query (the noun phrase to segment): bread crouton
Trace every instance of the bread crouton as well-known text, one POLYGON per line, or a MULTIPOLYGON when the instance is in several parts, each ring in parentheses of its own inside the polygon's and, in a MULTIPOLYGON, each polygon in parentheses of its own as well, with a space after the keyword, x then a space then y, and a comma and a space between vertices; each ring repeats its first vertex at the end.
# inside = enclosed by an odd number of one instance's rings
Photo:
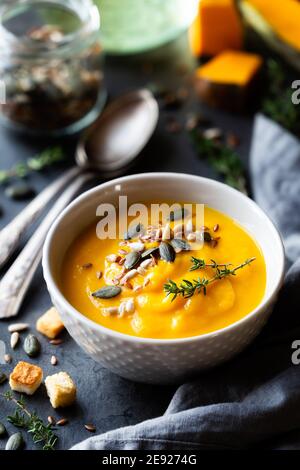
POLYGON ((9 384, 12 390, 29 395, 33 395, 40 385, 43 379, 43 372, 40 367, 26 362, 20 361, 15 367, 10 376, 9 380, 9 384))
POLYGON ((47 393, 50 399, 50 402, 53 408, 64 407, 71 405, 75 401, 76 397, 76 387, 71 377, 65 372, 59 372, 59 373, 46 377, 45 382, 47 393))
POLYGON ((46 312, 37 320, 36 327, 37 331, 38 331, 49 338, 52 339, 56 338, 59 333, 64 329, 64 325, 61 320, 58 312, 54 306, 46 312))

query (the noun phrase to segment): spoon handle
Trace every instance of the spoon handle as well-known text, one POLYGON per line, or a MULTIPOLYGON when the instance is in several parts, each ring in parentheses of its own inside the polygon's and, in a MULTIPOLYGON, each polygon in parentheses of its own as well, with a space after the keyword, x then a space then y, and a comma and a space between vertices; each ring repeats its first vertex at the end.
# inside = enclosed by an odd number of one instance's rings
POLYGON ((51 209, 26 245, 2 279, 0 283, 0 318, 8 318, 17 315, 24 297, 27 291, 41 259, 43 243, 52 224, 60 213, 72 199, 79 190, 81 186, 94 176, 90 173, 78 176, 61 195, 51 209))
POLYGON ((28 227, 35 221, 52 198, 61 190, 75 177, 83 170, 77 167, 72 167, 72 168, 63 173, 60 177, 47 187, 37 196, 6 226, 0 231, 0 268, 3 266, 18 246, 22 236, 28 227))

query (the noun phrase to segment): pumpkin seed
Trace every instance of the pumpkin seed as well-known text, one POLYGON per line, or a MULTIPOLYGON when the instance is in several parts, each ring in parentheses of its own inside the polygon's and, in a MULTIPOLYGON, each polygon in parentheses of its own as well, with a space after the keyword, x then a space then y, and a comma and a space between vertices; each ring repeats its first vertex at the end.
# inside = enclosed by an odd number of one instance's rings
POLYGON ((124 238, 125 240, 129 240, 133 238, 135 238, 143 233, 144 229, 142 224, 140 223, 139 223, 135 226, 133 226, 128 229, 128 231, 124 234, 124 238))
POLYGON ((12 434, 9 438, 6 444, 5 450, 20 450, 23 446, 24 445, 24 441, 21 433, 19 432, 12 434))
POLYGON ((35 194, 35 190, 30 186, 25 183, 22 183, 18 184, 12 185, 6 188, 5 193, 6 196, 12 199, 19 200, 21 200, 33 197, 35 194))
POLYGON ((3 438, 7 433, 5 426, 0 422, 0 438, 3 438))
POLYGON ((124 264, 125 268, 129 270, 136 266, 140 260, 141 256, 139 252, 134 251, 132 252, 131 252, 126 255, 124 264))
POLYGON ((203 238, 204 242, 211 242, 212 240, 212 238, 209 232, 205 231, 204 233, 203 231, 203 238))
POLYGON ((0 385, 7 381, 7 376, 4 372, 3 374, 0 370, 0 385))
POLYGON ((170 214, 169 218, 166 220, 170 221, 174 221, 185 218, 188 214, 189 213, 185 208, 181 208, 174 211, 171 211, 170 214))
POLYGON ((154 255, 158 252, 159 248, 158 246, 156 247, 154 247, 150 248, 142 253, 141 256, 142 259, 146 259, 147 258, 151 256, 149 255, 154 255))
POLYGON ((92 293, 92 296, 98 298, 107 299, 112 298, 120 294, 122 289, 118 286, 105 286, 96 291, 92 293))
POLYGON ((162 242, 159 247, 160 258, 168 262, 172 262, 175 260, 176 254, 174 248, 170 244, 166 242, 162 242))
POLYGON ((25 338, 23 348, 24 346, 24 350, 28 356, 33 358, 37 356, 40 352, 41 346, 39 341, 37 337, 31 334, 30 334, 25 338))
POLYGON ((170 242, 175 251, 178 250, 185 251, 189 251, 191 248, 190 244, 189 244, 184 240, 176 238, 175 238, 170 242))

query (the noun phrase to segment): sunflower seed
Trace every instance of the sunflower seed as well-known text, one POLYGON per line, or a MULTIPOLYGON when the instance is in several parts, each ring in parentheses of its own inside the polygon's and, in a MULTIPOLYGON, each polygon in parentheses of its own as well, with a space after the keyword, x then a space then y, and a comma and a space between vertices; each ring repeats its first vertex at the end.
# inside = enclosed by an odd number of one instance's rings
POLYGON ((187 240, 193 242, 196 240, 196 234, 194 233, 189 233, 187 236, 187 240))
POLYGON ((107 299, 112 298, 120 294, 121 292, 121 288, 118 286, 105 286, 94 292, 92 294, 93 297, 98 298, 107 299))
POLYGON ((115 254, 111 254, 107 256, 106 255, 106 260, 111 263, 117 262, 119 258, 119 256, 115 254))
POLYGON ((64 418, 61 419, 56 422, 57 427, 58 426, 63 426, 67 424, 68 424, 68 419, 64 418))
POLYGON ((136 276, 137 272, 136 268, 131 270, 126 273, 128 274, 125 274, 121 280, 121 284, 124 284, 129 280, 136 276))
POLYGON ((144 243, 140 242, 131 242, 133 243, 129 243, 128 245, 132 250, 136 252, 140 252, 144 250, 145 246, 144 243))
POLYGON ((4 357, 4 361, 7 363, 11 363, 12 361, 12 356, 9 354, 5 354, 4 357))
POLYGON ((145 275, 147 271, 142 267, 140 265, 137 269, 138 273, 141 275, 145 275))
POLYGON ((133 313, 135 309, 134 302, 134 300, 133 299, 129 299, 126 303, 126 307, 125 308, 127 313, 133 313))
POLYGON ((17 332, 13 332, 11 335, 10 340, 10 344, 12 349, 15 349, 19 341, 20 337, 19 333, 17 332))
POLYGON ((119 308, 117 307, 106 307, 108 308, 104 308, 102 309, 102 313, 105 317, 106 316, 114 315, 119 313, 119 308))
POLYGON ((192 219, 191 219, 189 220, 188 220, 185 226, 185 234, 187 235, 192 232, 194 231, 194 227, 192 219))
POLYGON ((94 425, 90 424, 85 424, 84 426, 86 430, 90 432, 94 432, 96 431, 96 427, 94 425))
POLYGON ((129 270, 133 268, 137 265, 140 260, 141 256, 139 252, 135 251, 128 253, 125 258, 124 267, 129 270))
POLYGON ((59 345, 63 343, 63 340, 58 338, 57 339, 53 339, 49 341, 51 343, 49 344, 55 345, 59 345))
POLYGON ((146 277, 144 280, 143 287, 146 287, 150 282, 150 278, 146 277))
POLYGON ((126 311, 126 302, 122 302, 119 307, 118 310, 118 314, 119 318, 122 318, 124 315, 126 311))
POLYGON ((93 265, 93 264, 89 262, 90 263, 86 263, 82 265, 82 269, 90 269, 93 265))
POLYGON ((30 334, 25 338, 23 348, 27 355, 32 358, 37 357, 40 352, 41 346, 39 341, 37 337, 31 334, 30 334))
POLYGON ((20 332, 26 330, 29 326, 29 324, 25 323, 17 323, 9 325, 8 330, 11 333, 16 332, 20 332))
POLYGON ((169 240, 171 239, 173 235, 172 230, 170 227, 170 224, 165 224, 167 225, 163 228, 162 233, 162 240, 164 241, 169 240))
POLYGON ((54 417, 52 416, 48 416, 47 421, 48 419, 49 425, 50 423, 53 427, 56 423, 56 421, 54 417))
POLYGON ((148 259, 145 260, 141 262, 140 267, 144 269, 146 269, 152 264, 152 260, 148 258, 148 259))
POLYGON ((57 356, 52 355, 51 358, 51 365, 55 366, 56 364, 57 366, 58 361, 56 357, 57 356))

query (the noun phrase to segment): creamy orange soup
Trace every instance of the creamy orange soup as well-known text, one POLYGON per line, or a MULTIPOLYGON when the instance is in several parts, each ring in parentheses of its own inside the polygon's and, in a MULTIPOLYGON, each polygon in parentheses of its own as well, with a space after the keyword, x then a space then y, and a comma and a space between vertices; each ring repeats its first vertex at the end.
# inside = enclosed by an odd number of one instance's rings
MULTIPOLYGON (((65 296, 74 307, 91 320, 112 330, 140 337, 165 339, 189 337, 212 332, 229 325, 244 317, 257 307, 264 295, 266 283, 266 269, 264 259, 260 248, 252 237, 237 223, 225 215, 206 206, 204 212, 204 225, 199 231, 208 233, 203 246, 196 251, 181 250, 175 243, 174 261, 162 260, 158 249, 152 255, 142 257, 146 250, 160 245, 161 240, 141 240, 137 238, 126 241, 122 240, 98 239, 96 235, 96 222, 87 228, 72 244, 66 254, 62 267, 60 283, 65 296), (180 294, 172 301, 173 295, 167 295, 165 284, 169 285, 171 279, 179 288, 183 280, 194 281, 215 278, 217 271, 213 262, 222 265, 229 263, 226 268, 231 270, 251 259, 250 263, 235 271, 235 275, 230 274, 209 283, 206 288, 206 296, 203 289, 194 291, 193 295, 189 297, 180 294), (124 259, 128 253, 138 249, 140 258, 136 265, 130 269, 124 268, 124 259), (114 286, 118 294, 110 298, 98 298, 96 293, 105 286, 114 286), (195 265, 192 261, 192 257, 202 260, 210 266, 189 270, 195 265), (141 245, 131 245, 137 243, 141 245)), ((173 230, 178 225, 176 221, 169 223, 173 230)), ((166 242, 172 247, 172 239, 166 242)), ((155 236, 159 238, 159 228, 155 236)), ((217 269, 222 270, 225 266, 221 266, 217 269)))

